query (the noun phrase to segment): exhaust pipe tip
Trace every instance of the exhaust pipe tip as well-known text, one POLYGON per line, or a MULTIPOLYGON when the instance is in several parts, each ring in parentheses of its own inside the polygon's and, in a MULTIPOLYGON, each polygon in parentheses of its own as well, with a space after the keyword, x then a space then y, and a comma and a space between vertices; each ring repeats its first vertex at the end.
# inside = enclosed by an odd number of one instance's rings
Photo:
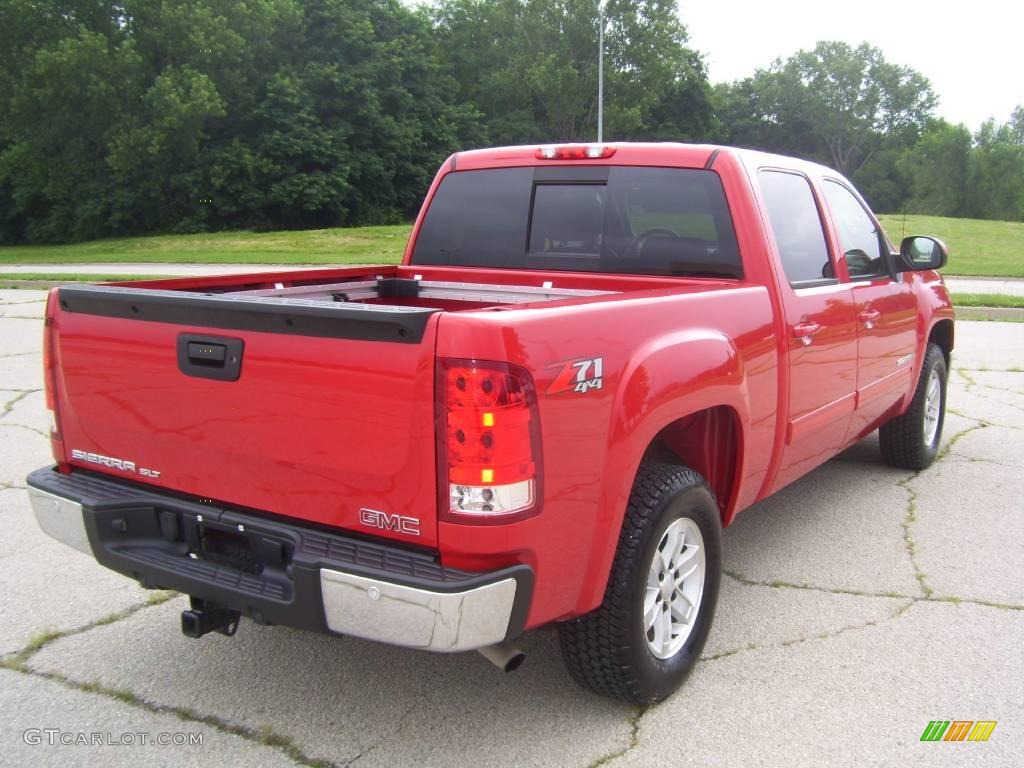
POLYGON ((478 652, 489 661, 504 672, 509 673, 519 668, 525 660, 526 656, 523 651, 509 643, 501 643, 480 648, 478 652))

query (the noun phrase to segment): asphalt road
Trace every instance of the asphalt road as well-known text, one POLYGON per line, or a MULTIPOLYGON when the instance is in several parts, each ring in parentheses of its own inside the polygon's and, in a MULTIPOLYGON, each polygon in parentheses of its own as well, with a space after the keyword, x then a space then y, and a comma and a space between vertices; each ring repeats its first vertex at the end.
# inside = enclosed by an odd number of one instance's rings
POLYGON ((779 494, 743 514, 724 536, 727 573, 706 656, 682 691, 658 706, 640 710, 599 699, 575 687, 561 665, 555 632, 540 630, 523 639, 528 659, 518 672, 504 676, 476 654, 441 656, 245 623, 234 640, 215 635, 192 642, 177 630, 184 597, 150 593, 41 534, 32 518, 23 485, 25 473, 49 461, 40 356, 42 292, 0 291, 0 637, 0 763, 15 765, 147 765, 526 766, 843 766, 920 765, 1021 766, 1024 756, 1024 325, 1005 323, 959 323, 943 458, 919 475, 881 466, 875 438, 867 439, 779 494), (928 743, 919 740, 930 720, 997 720, 988 742, 928 743), (156 745, 154 739, 186 740, 200 734, 203 744, 156 745))

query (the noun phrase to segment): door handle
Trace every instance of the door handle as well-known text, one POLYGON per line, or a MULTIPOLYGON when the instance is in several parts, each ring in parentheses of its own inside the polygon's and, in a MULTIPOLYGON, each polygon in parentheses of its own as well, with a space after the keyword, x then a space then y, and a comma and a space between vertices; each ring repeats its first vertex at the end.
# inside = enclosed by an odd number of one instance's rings
POLYGON ((871 329, 881 316, 881 312, 877 310, 867 309, 859 312, 859 320, 864 323, 867 328, 871 329))
POLYGON ((815 322, 811 321, 809 322, 803 322, 795 324, 792 329, 793 335, 805 346, 812 344, 812 337, 817 333, 822 330, 823 326, 815 322))

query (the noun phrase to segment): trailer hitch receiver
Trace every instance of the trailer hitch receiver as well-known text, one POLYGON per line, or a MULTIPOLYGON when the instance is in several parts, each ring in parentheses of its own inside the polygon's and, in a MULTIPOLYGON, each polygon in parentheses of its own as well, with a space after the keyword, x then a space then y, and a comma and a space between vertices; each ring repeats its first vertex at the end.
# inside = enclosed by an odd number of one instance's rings
POLYGON ((240 612, 196 597, 190 597, 190 609, 182 612, 181 617, 181 626, 183 634, 196 640, 209 632, 216 631, 227 636, 234 636, 237 631, 240 618, 240 612))

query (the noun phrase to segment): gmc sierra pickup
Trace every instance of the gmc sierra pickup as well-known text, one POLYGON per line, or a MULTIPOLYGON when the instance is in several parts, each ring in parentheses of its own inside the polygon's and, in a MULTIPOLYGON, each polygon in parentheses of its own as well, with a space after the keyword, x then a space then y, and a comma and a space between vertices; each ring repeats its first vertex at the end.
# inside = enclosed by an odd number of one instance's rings
POLYGON ((45 371, 55 464, 29 475, 29 493, 42 530, 147 587, 177 590, 192 597, 181 621, 185 634, 235 633, 240 617, 439 652, 477 650, 509 669, 523 659, 513 641, 526 630, 557 623, 565 662, 576 680, 600 693, 633 702, 659 701, 678 687, 697 660, 713 623, 722 565, 720 530, 746 509, 878 428, 883 461, 916 470, 933 461, 940 440, 954 330, 950 299, 938 272, 948 253, 933 237, 908 237, 896 250, 852 185, 833 170, 798 160, 721 147, 674 144, 618 144, 499 148, 455 154, 437 172, 400 264, 57 288, 50 292, 45 321, 45 371))

